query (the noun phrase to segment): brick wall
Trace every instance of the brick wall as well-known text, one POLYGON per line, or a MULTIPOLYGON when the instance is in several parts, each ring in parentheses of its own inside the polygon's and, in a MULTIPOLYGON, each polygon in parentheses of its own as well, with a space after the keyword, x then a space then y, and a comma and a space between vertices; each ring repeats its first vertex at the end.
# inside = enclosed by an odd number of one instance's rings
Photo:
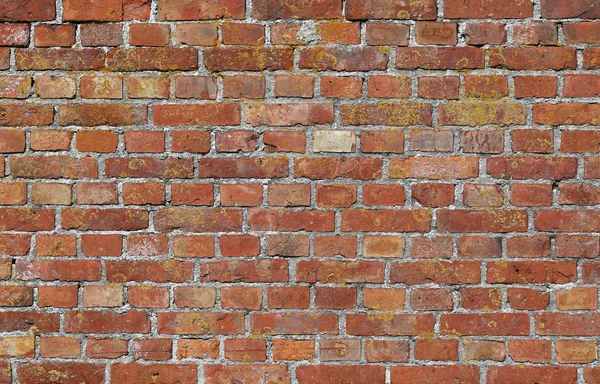
POLYGON ((600 2, 591 0, 0 0, 0 333, 0 383, 43 384, 189 384, 194 383, 429 384, 433 383, 542 384, 600 384, 598 288, 600 281, 600 155, 600 2))

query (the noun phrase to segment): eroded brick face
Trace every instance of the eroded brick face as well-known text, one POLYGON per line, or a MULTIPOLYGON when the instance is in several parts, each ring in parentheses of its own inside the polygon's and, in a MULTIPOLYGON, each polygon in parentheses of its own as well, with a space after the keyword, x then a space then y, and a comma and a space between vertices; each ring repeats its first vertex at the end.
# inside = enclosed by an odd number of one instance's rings
POLYGON ((589 0, 0 0, 0 384, 384 384, 600 384, 598 361, 600 258, 600 1, 589 0))

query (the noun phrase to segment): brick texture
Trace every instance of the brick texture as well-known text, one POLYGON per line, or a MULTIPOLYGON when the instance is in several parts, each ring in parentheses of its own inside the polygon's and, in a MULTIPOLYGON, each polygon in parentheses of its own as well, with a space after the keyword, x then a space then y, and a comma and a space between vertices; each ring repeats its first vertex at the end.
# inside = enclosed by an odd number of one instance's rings
POLYGON ((600 1, 589 0, 0 0, 0 384, 193 384, 600 384, 598 288, 600 277, 600 1))

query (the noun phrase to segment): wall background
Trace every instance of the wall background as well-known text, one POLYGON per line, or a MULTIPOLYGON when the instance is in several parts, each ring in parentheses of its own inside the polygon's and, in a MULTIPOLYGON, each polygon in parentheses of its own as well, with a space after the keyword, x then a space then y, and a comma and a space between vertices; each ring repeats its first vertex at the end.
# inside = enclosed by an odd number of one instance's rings
POLYGON ((600 384, 597 338, 600 334, 598 306, 600 205, 600 104, 600 3, 594 0, 5 0, 0 3, 0 336, 0 383, 126 384, 155 383, 379 383, 600 384))

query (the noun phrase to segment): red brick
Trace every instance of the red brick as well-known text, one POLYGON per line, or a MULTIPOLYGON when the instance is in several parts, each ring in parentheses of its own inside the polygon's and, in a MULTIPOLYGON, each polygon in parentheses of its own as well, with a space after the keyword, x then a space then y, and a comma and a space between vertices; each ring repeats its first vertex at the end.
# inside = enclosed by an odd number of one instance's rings
POLYGON ((342 212, 342 231, 373 231, 396 232, 424 232, 430 229, 431 214, 424 210, 387 210, 383 209, 375 210, 357 210, 349 209, 342 212))
POLYGON ((268 256, 282 256, 286 257, 303 256, 309 256, 309 238, 305 235, 267 235, 266 242, 266 252, 268 256))
POLYGON ((146 364, 126 363, 117 363, 110 366, 110 375, 111 381, 118 382, 125 382, 133 384, 139 384, 154 380, 158 382, 166 380, 170 380, 182 384, 194 384, 197 380, 197 373, 198 367, 194 364, 154 364, 150 365, 146 364))
POLYGON ((204 65, 211 71, 239 71, 288 70, 293 67, 293 50, 285 47, 219 47, 215 48, 206 48, 204 51, 204 65))
POLYGON ((466 206, 473 207, 499 207, 503 205, 504 201, 504 196, 501 187, 495 184, 478 184, 468 183, 464 185, 463 192, 463 202, 466 206))
MULTIPOLYGON (((217 82, 215 78, 206 76, 177 76, 175 79, 175 97, 185 99, 216 99, 217 95, 217 82)), ((170 108, 175 108, 174 106, 170 108)), ((216 108, 218 108, 217 104, 216 108)))
POLYGON ((391 184, 388 185, 384 184, 365 184, 363 187, 363 204, 370 206, 403 206, 405 202, 406 198, 405 192, 402 186, 391 184))
POLYGON ((160 126, 178 126, 215 125, 236 125, 240 123, 240 108, 238 104, 230 103, 211 104, 197 104, 193 105, 169 104, 158 105, 154 106, 154 123, 160 126))
POLYGON ((447 236, 435 236, 431 237, 427 236, 414 236, 410 238, 410 250, 412 258, 451 258, 453 247, 451 238, 447 236))
POLYGON ((479 46, 488 44, 493 45, 501 45, 505 43, 507 39, 507 34, 505 24, 500 22, 467 22, 465 29, 465 37, 467 44, 472 45, 479 46))
POLYGON ((0 46, 29 46, 29 24, 3 24, 0 28, 0 46))
POLYGON ((479 259, 494 258, 500 257, 502 253, 502 239, 498 237, 491 237, 475 235, 469 236, 460 236, 458 243, 458 253, 461 258, 475 258, 479 259))
POLYGON ((433 316, 429 314, 416 315, 408 314, 391 314, 385 318, 368 315, 364 314, 348 314, 346 319, 347 323, 347 333, 351 335, 372 336, 413 336, 429 334, 433 333, 434 320, 433 316))
POLYGON ((0 12, 0 21, 24 21, 28 22, 35 21, 46 21, 53 20, 56 15, 55 3, 50 0, 40 0, 31 2, 14 4, 12 1, 6 2, 0 12))
POLYGON ((327 0, 316 2, 305 3, 300 0, 294 0, 284 3, 273 0, 257 0, 253 5, 252 16, 260 20, 279 19, 310 19, 314 18, 323 19, 337 18, 342 16, 342 4, 337 0, 327 0))
POLYGON ((436 18, 437 8, 435 1, 431 0, 425 0, 413 3, 390 3, 384 0, 351 0, 346 4, 345 15, 348 20, 390 19, 405 19, 428 20, 433 20, 436 18))
POLYGON ((242 333, 244 329, 243 316, 241 312, 222 313, 214 312, 164 312, 158 313, 158 334, 217 334, 221 335, 242 333))
POLYGON ((275 97, 289 97, 312 98, 314 93, 314 78, 309 75, 276 75, 275 80, 274 93, 275 97))
POLYGON ((80 27, 80 35, 81 45, 89 47, 106 46, 113 47, 122 44, 122 26, 119 24, 82 24, 80 27))
POLYGON ((193 175, 193 163, 192 159, 188 158, 181 159, 175 158, 158 159, 150 157, 130 157, 124 158, 110 158, 105 161, 106 168, 105 172, 108 177, 133 178, 191 178, 193 175))
POLYGON ((25 307, 33 305, 33 288, 28 286, 8 285, 4 285, 0 287, 0 304, 4 307, 25 307))
POLYGON ((488 378, 489 384, 514 384, 527 382, 534 383, 547 384, 556 383, 573 384, 577 382, 577 373, 575 367, 556 366, 548 367, 524 366, 510 366, 492 367, 488 370, 488 378))
POLYGON ((450 335, 472 335, 505 336, 509 335, 522 336, 529 334, 529 315, 522 313, 491 313, 489 314, 441 314, 441 321, 442 327, 441 334, 450 335))
POLYGON ((285 383, 290 381, 290 375, 286 365, 262 364, 242 365, 226 364, 224 365, 206 365, 204 368, 204 374, 206 384, 219 384, 230 380, 234 382, 260 383, 261 380, 268 380, 274 383, 280 382, 285 383))
POLYGON ((320 71, 328 70, 341 71, 361 71, 386 70, 388 63, 388 56, 377 48, 373 47, 337 47, 333 48, 319 47, 307 48, 300 53, 300 61, 299 63, 300 69, 310 69, 320 71))
POLYGON ((83 362, 47 362, 32 362, 25 364, 19 364, 17 367, 17 379, 21 382, 49 383, 56 380, 56 373, 60 373, 63 384, 76 384, 80 383, 99 384, 103 383, 105 378, 104 370, 105 366, 102 364, 98 364, 83 362))
POLYGON ((148 227, 148 211, 137 209, 120 209, 116 208, 112 209, 82 208, 67 208, 62 211, 62 225, 64 229, 93 230, 129 230, 144 229, 148 227))
POLYGON ((265 35, 264 26, 259 24, 243 23, 224 23, 221 28, 222 34, 223 44, 232 45, 263 45, 265 41, 265 35))
POLYGON ((258 256, 260 253, 260 238, 253 235, 222 235, 219 240, 219 243, 222 256, 258 256))
POLYGON ((171 0, 160 0, 158 7, 158 17, 162 20, 204 20, 226 18, 243 19, 245 12, 245 2, 242 0, 218 0, 210 5, 198 0, 187 0, 183 1, 171 0))
POLYGON ((81 340, 73 337, 42 337, 40 340, 40 356, 45 357, 77 358, 79 356, 81 345, 81 340))
POLYGON ((210 138, 210 132, 199 130, 182 130, 180 131, 171 131, 171 148, 173 152, 179 153, 183 152, 196 153, 205 153, 209 152, 211 147, 210 138))
POLYGON ((562 284, 572 282, 576 280, 576 263, 568 261, 513 261, 509 262, 503 261, 497 261, 492 263, 488 263, 488 270, 487 281, 491 283, 514 284, 512 283, 531 284, 545 284, 549 283, 562 284))
POLYGON ((547 22, 535 22, 529 23, 516 24, 513 28, 513 38, 516 43, 528 45, 557 45, 558 39, 557 25, 555 23, 547 22))
POLYGON ((128 294, 128 300, 131 306, 138 308, 168 308, 170 301, 170 295, 167 287, 155 287, 148 285, 143 285, 141 286, 129 286, 127 290, 128 294))
POLYGON ((451 310, 453 307, 453 300, 452 295, 447 289, 429 288, 420 288, 418 289, 413 289, 410 294, 411 306, 412 309, 418 311, 447 310, 451 310))
POLYGON ((454 45, 457 41, 457 24, 450 22, 416 22, 415 35, 417 44, 426 45, 454 45))
POLYGON ((423 206, 436 207, 441 207, 450 205, 455 201, 454 192, 454 184, 425 183, 421 183, 413 185, 412 190, 412 197, 423 206))
POLYGON ((221 303, 224 308, 257 310, 261 308, 262 304, 262 289, 258 287, 238 287, 230 286, 221 288, 221 303))
POLYGON ((360 44, 361 35, 360 28, 360 23, 351 23, 331 21, 318 24, 316 30, 319 35, 320 35, 322 43, 329 43, 345 45, 356 44, 360 44))
POLYGON ((218 39, 217 28, 217 24, 190 23, 176 24, 176 35, 178 43, 181 43, 189 45, 214 46, 217 44, 218 39))
POLYGON ((127 252, 129 256, 163 256, 168 254, 168 237, 160 235, 132 234, 127 237, 127 252))
POLYGON ((316 308, 325 309, 351 309, 355 307, 357 295, 355 287, 317 287, 316 289, 315 304, 316 308))
POLYGON ((0 254, 4 255, 15 256, 23 256, 27 255, 30 249, 31 235, 17 234, 0 234, 0 254))
POLYGON ((146 123, 147 117, 147 109, 145 105, 122 104, 95 104, 87 103, 85 104, 67 104, 59 106, 59 125, 66 125, 98 126, 102 125, 115 126, 141 125, 146 123))
POLYGON ((600 218, 595 211, 579 210, 545 210, 536 212, 534 219, 535 230, 553 232, 596 232, 600 224, 600 218))
POLYGON ((352 205, 357 201, 356 190, 356 185, 326 185, 318 184, 316 190, 316 199, 318 207, 335 208, 344 208, 352 205))
POLYGON ((545 153, 551 153, 554 149, 554 139, 552 130, 523 129, 525 130, 512 130, 511 133, 512 149, 516 152, 545 153))
POLYGON ((353 105, 347 104, 342 104, 342 125, 384 125, 399 126, 416 125, 420 124, 425 125, 431 125, 431 116, 432 110, 430 105, 422 103, 405 102, 407 103, 401 103, 389 104, 385 103, 375 104, 357 104, 353 105))
POLYGON ((334 179, 340 177, 364 180, 375 180, 381 178, 382 170, 382 163, 381 159, 373 158, 312 158, 305 157, 296 159, 294 163, 294 174, 296 178, 303 177, 311 179, 334 179))
POLYGON ((575 22, 573 23, 564 23, 562 27, 566 40, 568 44, 598 44, 600 40, 598 37, 600 33, 600 23, 596 22, 575 22))
POLYGON ((331 98, 359 98, 362 92, 362 79, 357 77, 321 76, 321 96, 331 98))
POLYGON ((191 236, 179 235, 173 236, 173 252, 176 257, 212 257, 215 255, 214 240, 213 236, 205 235, 195 235, 191 236))
POLYGON ((404 134, 401 130, 369 131, 361 131, 360 137, 361 143, 361 151, 367 153, 404 153, 404 134))
POLYGON ((286 260, 276 258, 267 260, 231 260, 208 262, 202 265, 200 269, 201 279, 204 282, 212 282, 216 281, 221 282, 286 282, 289 280, 288 271, 288 265, 286 260))
POLYGON ((16 70, 64 70, 68 71, 87 70, 99 70, 104 68, 104 63, 105 53, 100 49, 72 49, 68 48, 54 49, 48 49, 41 48, 32 50, 20 49, 15 50, 16 66, 16 70))
POLYGON ((417 339, 415 343, 415 360, 454 361, 458 360, 458 340, 454 339, 417 339))
POLYGON ((177 359, 192 358, 199 358, 203 359, 208 358, 217 358, 219 354, 219 340, 215 339, 204 340, 200 339, 180 339, 177 343, 177 359))
POLYGON ((508 47, 490 50, 489 55, 489 67, 499 67, 514 70, 548 70, 575 69, 577 65, 577 61, 575 49, 570 47, 508 47))
POLYGON ((330 232, 334 230, 334 211, 307 210, 301 211, 266 209, 255 208, 257 209, 250 209, 248 213, 248 222, 252 230, 267 231, 273 230, 282 231, 296 231, 300 230, 311 231, 321 231, 330 232))
POLYGON ((524 156, 514 155, 516 156, 496 157, 491 157, 487 159, 487 171, 489 175, 495 178, 506 179, 514 179, 518 180, 529 179, 561 180, 575 177, 577 165, 576 158, 572 157, 532 156, 524 156))
POLYGON ((418 81, 418 93, 420 97, 431 99, 459 99, 459 89, 460 81, 459 77, 453 76, 438 77, 428 76, 419 76, 418 81))
POLYGON ((550 238, 547 236, 538 235, 540 236, 517 236, 507 239, 506 244, 506 255, 509 257, 541 258, 550 256, 550 238))
POLYGON ((429 260, 427 261, 421 261, 406 263, 396 263, 392 264, 390 274, 390 281, 393 283, 401 283, 409 285, 414 285, 423 284, 429 282, 435 282, 441 284, 454 284, 477 283, 480 281, 480 263, 473 261, 441 261, 429 260))
POLYGON ((259 134, 246 130, 233 130, 225 132, 218 132, 216 135, 216 148, 217 152, 227 152, 231 153, 242 152, 252 152, 258 149, 259 134))
POLYGON ((15 183, 0 183, 0 205, 24 205, 27 200, 27 186, 25 183, 17 182, 15 183))
POLYGON ((268 308, 287 309, 297 308, 300 309, 308 309, 310 305, 310 287, 306 286, 289 286, 285 287, 267 287, 268 308))
POLYGON ((474 157, 449 156, 444 158, 430 157, 405 157, 392 159, 389 164, 389 177, 394 179, 407 178, 411 178, 439 180, 449 178, 466 179, 478 177, 478 159, 474 157))
POLYGON ((27 76, 0 76, 0 98, 25 99, 29 97, 31 93, 31 77, 27 76))
POLYGON ((77 238, 73 235, 50 235, 38 234, 36 237, 36 256, 76 256, 77 252, 76 247, 77 238))
POLYGON ((107 280, 111 282, 123 282, 132 281, 143 282, 147 281, 154 282, 184 282, 193 280, 193 262, 170 260, 141 260, 137 261, 106 261, 106 270, 107 280))
POLYGON ((576 287, 568 290, 562 290, 556 291, 556 296, 557 308, 560 310, 593 310, 597 309, 598 293, 597 289, 594 287, 576 287))
POLYGON ((266 81, 264 76, 234 75, 236 76, 223 76, 223 97, 228 98, 240 98, 259 99, 264 98, 266 90, 266 81))
POLYGON ((226 358, 233 361, 262 361, 266 360, 267 350, 265 339, 251 339, 227 339, 224 343, 224 353, 226 358))
POLYGON ((198 68, 197 50, 194 48, 180 47, 182 48, 160 47, 153 48, 114 48, 110 49, 107 55, 107 68, 112 71, 124 71, 128 72, 139 71, 154 71, 192 70, 198 68))
POLYGON ((484 57, 482 51, 477 48, 469 47, 410 47, 406 48, 397 48, 397 55, 395 67, 402 69, 470 69, 483 68, 484 64, 484 57))
POLYGON ((370 283, 382 283, 384 279, 384 266, 382 262, 370 261, 325 261, 303 260, 297 264, 296 280, 300 282, 304 282, 313 283, 317 282, 330 283, 357 283, 361 282, 370 283))
POLYGON ((331 236, 315 236, 314 241, 314 252, 316 257, 334 257, 338 255, 348 258, 355 258, 357 246, 356 237, 349 235, 335 235, 331 236))
POLYGON ((163 132, 133 131, 127 131, 124 135, 125 145, 127 152, 159 153, 164 152, 165 148, 165 133, 163 132))
POLYGON ((410 138, 409 148, 414 151, 435 152, 452 152, 454 149, 454 135, 452 131, 448 130, 413 129, 411 129, 409 134, 410 138))
POLYGON ((312 340, 303 340, 281 339, 275 339, 273 342, 273 357, 274 361, 278 361, 287 360, 287 361, 304 360, 312 361, 315 356, 315 342, 312 340))
POLYGON ((180 286, 175 288, 174 297, 175 305, 180 308, 210 308, 214 307, 216 300, 216 290, 211 287, 180 286))
POLYGON ((78 286, 74 285, 51 286, 47 285, 40 285, 38 288, 38 306, 42 308, 46 307, 69 308, 77 306, 78 298, 78 286))
POLYGON ((130 77, 126 78, 127 96, 134 99, 141 98, 164 99, 169 98, 170 90, 170 82, 168 78, 160 77, 130 77))
POLYGON ((592 5, 594 1, 588 0, 579 0, 571 2, 564 0, 541 0, 542 16, 544 18, 554 19, 567 18, 576 18, 591 19, 600 17, 599 11, 592 5))
POLYGON ((399 310, 404 310, 406 303, 406 290, 402 288, 391 289, 381 288, 367 288, 365 287, 363 291, 363 305, 369 309, 390 311, 399 310))
POLYGON ((89 204, 93 205, 114 204, 118 204, 117 184, 113 182, 78 182, 76 185, 76 200, 78 204, 89 204))
POLYGON ((100 279, 101 271, 100 261, 94 260, 60 260, 38 259, 31 261, 30 260, 18 259, 15 265, 16 276, 22 280, 33 280, 38 279, 46 281, 53 281, 57 280, 68 281, 96 281, 100 279))
POLYGON ((75 44, 75 25, 43 24, 39 25, 35 26, 34 33, 34 45, 37 47, 50 47, 54 46, 65 47, 69 47, 75 44))
POLYGON ((522 362, 545 363, 549 362, 551 358, 551 354, 552 344, 550 340, 523 340, 515 339, 509 341, 509 353, 512 359, 517 362, 522 362))
POLYGON ((88 338, 88 342, 86 350, 86 356, 92 358, 102 358, 115 359, 127 354, 127 340, 119 339, 115 339, 105 338, 101 339, 97 338, 88 338))
POLYGON ((0 104, 0 110, 2 113, 0 116, 0 126, 8 126, 12 127, 27 126, 45 126, 53 123, 54 110, 51 105, 34 105, 24 104, 20 105, 16 104, 0 104))
POLYGON ((145 24, 140 23, 138 24, 131 24, 129 28, 129 41, 132 46, 148 46, 163 47, 168 45, 170 40, 170 27, 166 24, 153 24, 149 23, 145 24))
POLYGON ((461 298, 461 304, 463 308, 473 310, 481 310, 485 311, 502 309, 502 293, 500 289, 494 288, 460 288, 459 291, 461 298))
POLYGON ((27 232, 44 231, 48 231, 54 229, 55 215, 55 211, 51 209, 16 208, 0 208, 0 231, 23 231, 27 232))
POLYGON ((552 98, 557 96, 557 78, 550 76, 518 76, 514 78, 515 90, 515 98, 537 97, 552 98))
POLYGON ((338 331, 338 315, 330 313, 292 312, 279 312, 275 313, 250 314, 250 331, 254 334, 267 334, 265 335, 280 334, 304 335, 313 334, 336 334, 338 331))

